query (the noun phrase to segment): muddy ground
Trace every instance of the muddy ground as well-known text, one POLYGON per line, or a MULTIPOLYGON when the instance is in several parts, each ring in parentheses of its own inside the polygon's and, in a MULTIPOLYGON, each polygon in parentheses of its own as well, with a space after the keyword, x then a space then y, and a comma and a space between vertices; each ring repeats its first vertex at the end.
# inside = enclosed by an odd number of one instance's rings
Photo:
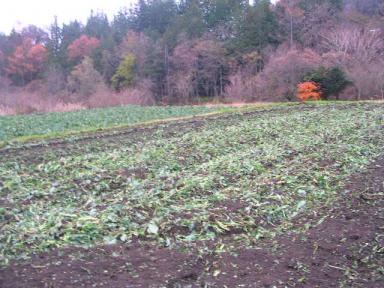
POLYGON ((255 242, 255 249, 240 249, 234 253, 208 253, 201 255, 157 247, 149 243, 141 243, 122 245, 101 246, 91 249, 70 247, 35 256, 27 265, 14 263, 6 268, 0 269, 0 287, 6 288, 29 287, 384 287, 384 157, 370 165, 366 171, 352 177, 331 210, 325 209, 319 212, 317 217, 296 219, 295 225, 301 226, 305 223, 312 223, 311 228, 300 234, 293 233, 277 237, 273 240, 261 239, 255 242))

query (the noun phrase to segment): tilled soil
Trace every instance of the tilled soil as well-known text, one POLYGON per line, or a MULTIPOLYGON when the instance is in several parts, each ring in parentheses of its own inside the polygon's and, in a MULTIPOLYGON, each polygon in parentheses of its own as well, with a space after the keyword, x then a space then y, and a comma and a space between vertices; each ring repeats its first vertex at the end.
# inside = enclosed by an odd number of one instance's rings
POLYGON ((254 248, 240 249, 234 253, 211 253, 203 255, 182 252, 166 248, 160 248, 148 243, 104 246, 88 249, 71 247, 49 252, 36 256, 27 264, 14 263, 0 270, 0 287, 176 287, 384 287, 384 157, 370 165, 366 171, 352 177, 331 210, 325 208, 319 212, 317 217, 296 219, 295 225, 302 227, 304 223, 310 223, 311 227, 299 234, 292 232, 272 239, 256 240, 254 248))

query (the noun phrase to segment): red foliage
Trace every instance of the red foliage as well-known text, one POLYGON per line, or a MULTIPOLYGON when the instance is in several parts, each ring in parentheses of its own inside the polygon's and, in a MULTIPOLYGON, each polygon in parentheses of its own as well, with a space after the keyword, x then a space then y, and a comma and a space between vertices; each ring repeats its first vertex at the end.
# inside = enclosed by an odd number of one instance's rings
POLYGON ((317 101, 321 99, 321 95, 319 86, 316 83, 312 82, 304 82, 298 84, 298 92, 297 97, 302 101, 315 100, 317 101))
POLYGON ((35 73, 40 72, 44 65, 46 61, 48 56, 47 49, 43 45, 39 44, 33 44, 33 41, 29 38, 24 39, 21 45, 17 46, 14 52, 8 59, 8 66, 6 70, 8 74, 13 75, 18 75, 24 79, 27 75, 31 75, 35 73))
POLYGON ((77 39, 70 44, 67 49, 68 57, 73 60, 76 59, 80 59, 90 55, 95 48, 99 47, 100 43, 100 42, 97 38, 91 37, 85 36, 87 35, 83 35, 77 39))

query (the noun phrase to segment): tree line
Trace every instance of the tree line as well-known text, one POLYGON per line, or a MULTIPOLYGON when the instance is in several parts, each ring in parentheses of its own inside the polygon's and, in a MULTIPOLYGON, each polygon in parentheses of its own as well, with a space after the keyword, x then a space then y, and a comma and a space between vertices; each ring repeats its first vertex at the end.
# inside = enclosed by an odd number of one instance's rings
MULTIPOLYGON (((384 40, 384 0, 281 0, 274 4, 267 0, 255 0, 252 5, 246 0, 140 0, 133 7, 121 9, 111 20, 103 13, 91 13, 85 24, 75 21, 59 25, 58 18, 54 20, 48 32, 31 24, 20 31, 13 30, 9 35, 0 34, 0 91, 22 91, 36 92, 48 99, 59 99, 65 102, 85 102, 97 94, 99 103, 108 103, 104 95, 113 95, 114 99, 134 96, 144 103, 190 103, 202 97, 213 98, 227 98, 242 101, 273 101, 294 100, 298 87, 309 75, 326 70, 338 69, 343 75, 347 89, 344 96, 357 99, 384 98, 384 40)), ((327 97, 339 97, 343 90, 327 97)))

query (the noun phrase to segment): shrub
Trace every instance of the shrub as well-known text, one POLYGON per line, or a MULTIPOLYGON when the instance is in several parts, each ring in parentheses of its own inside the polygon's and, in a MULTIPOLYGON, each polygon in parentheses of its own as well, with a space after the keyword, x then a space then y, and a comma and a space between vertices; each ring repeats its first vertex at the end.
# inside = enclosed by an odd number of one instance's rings
POLYGON ((317 101, 321 99, 321 96, 320 89, 319 85, 314 82, 302 82, 304 83, 299 83, 297 89, 297 97, 302 101, 315 100, 317 101))
POLYGON ((331 96, 335 96, 337 100, 340 94, 351 82, 347 78, 343 70, 337 67, 329 68, 321 67, 315 70, 314 70, 306 75, 303 80, 307 82, 313 82, 320 86, 321 90, 321 95, 322 99, 327 100, 331 96))

